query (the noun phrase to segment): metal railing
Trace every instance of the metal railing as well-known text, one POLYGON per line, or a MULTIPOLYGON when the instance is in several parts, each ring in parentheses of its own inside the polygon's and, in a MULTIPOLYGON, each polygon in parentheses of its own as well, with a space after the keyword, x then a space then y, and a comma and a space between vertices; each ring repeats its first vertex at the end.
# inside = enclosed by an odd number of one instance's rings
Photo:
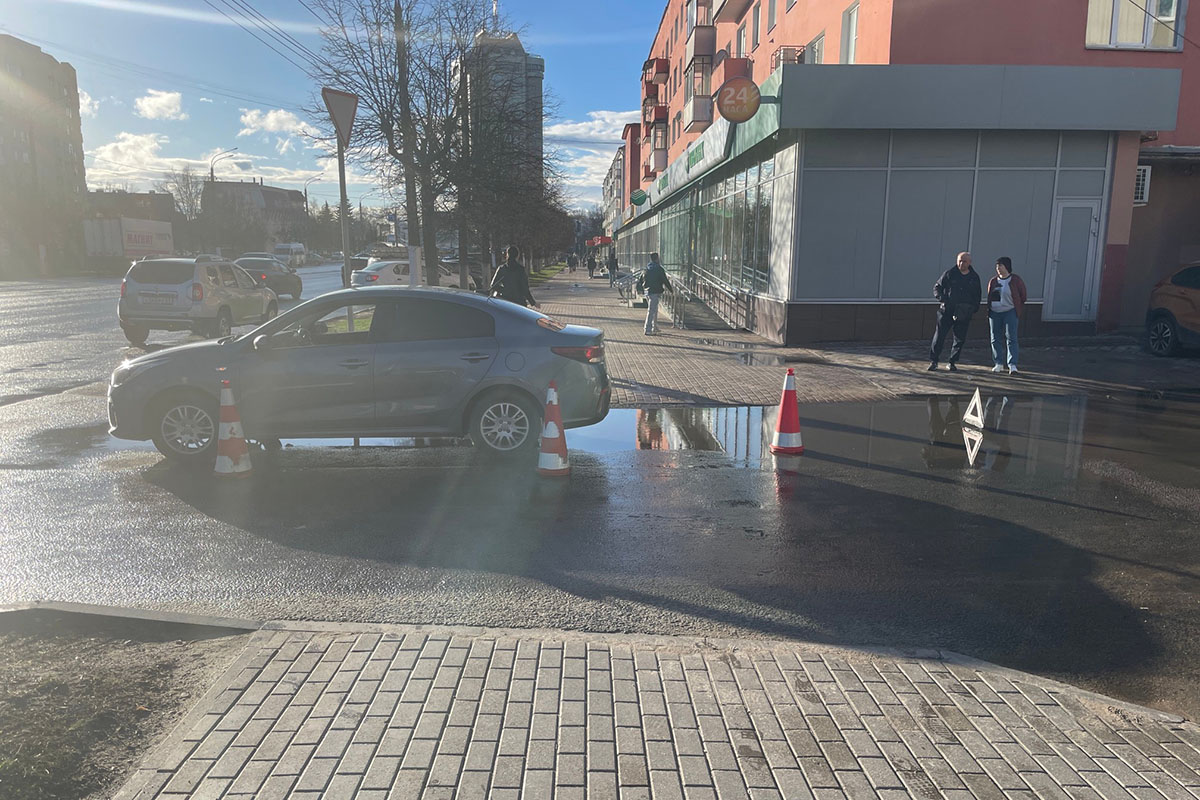
POLYGON ((771 62, 771 71, 774 72, 782 64, 800 64, 804 63, 805 46, 801 45, 793 46, 784 45, 777 48, 772 55, 771 62))

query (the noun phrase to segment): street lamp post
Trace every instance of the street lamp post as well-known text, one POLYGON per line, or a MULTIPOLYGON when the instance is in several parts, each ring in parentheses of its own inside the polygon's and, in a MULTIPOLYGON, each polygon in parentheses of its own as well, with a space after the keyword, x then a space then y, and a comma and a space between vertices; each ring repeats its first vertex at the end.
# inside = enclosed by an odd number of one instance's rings
POLYGON ((320 181, 323 174, 312 177, 305 181, 304 186, 305 207, 306 217, 309 215, 309 208, 308 187, 311 183, 320 181))
POLYGON ((215 173, 214 168, 216 162, 230 156, 235 152, 239 150, 237 146, 214 155, 210 160, 210 181, 215 181, 215 173))

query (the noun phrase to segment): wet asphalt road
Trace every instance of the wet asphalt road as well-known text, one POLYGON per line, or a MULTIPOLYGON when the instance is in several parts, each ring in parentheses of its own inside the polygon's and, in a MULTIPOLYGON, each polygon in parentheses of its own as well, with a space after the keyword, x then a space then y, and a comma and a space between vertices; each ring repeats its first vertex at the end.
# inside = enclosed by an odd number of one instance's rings
POLYGON ((26 303, 1 286, 0 372, 37 387, 37 363, 76 387, 0 406, 0 602, 53 599, 246 616, 393 621, 712 635, 784 636, 843 644, 943 647, 1198 718, 1200 706, 1200 396, 1105 398, 990 397, 983 439, 971 465, 959 421, 966 404, 942 400, 804 407, 806 455, 777 468, 763 449, 773 422, 772 409, 617 410, 600 426, 568 433, 574 472, 566 482, 538 480, 530 470, 487 465, 466 447, 344 447, 298 441, 274 458, 258 456, 253 480, 229 485, 165 464, 149 446, 107 439, 101 378, 130 350, 89 312, 91 285, 74 288, 46 311, 41 343, 12 319, 26 303), (53 321, 74 317, 96 325, 64 339, 53 321))

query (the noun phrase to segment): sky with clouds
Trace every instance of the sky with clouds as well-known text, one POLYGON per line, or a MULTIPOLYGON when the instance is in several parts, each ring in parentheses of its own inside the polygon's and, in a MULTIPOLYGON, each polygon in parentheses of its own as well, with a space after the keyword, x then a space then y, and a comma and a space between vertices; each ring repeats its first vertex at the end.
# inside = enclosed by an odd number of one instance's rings
MULTIPOLYGON (((124 185, 144 190, 166 170, 188 164, 207 174, 213 157, 236 146, 237 151, 217 162, 214 170, 221 179, 263 179, 270 184, 299 188, 306 182, 315 201, 337 203, 337 166, 327 146, 313 139, 314 123, 303 111, 319 91, 298 67, 233 22, 238 3, 223 0, 5 0, 0 32, 26 39, 77 70, 89 186, 124 185)), ((615 153, 624 124, 637 120, 639 74, 662 12, 662 3, 628 0, 587 3, 576 0, 501 0, 501 9, 521 32, 526 48, 546 60, 546 89, 557 100, 557 116, 546 124, 546 144, 557 151, 566 170, 573 205, 583 207, 599 201, 601 183, 615 153)), ((299 0, 242 0, 303 45, 316 51, 320 44, 317 19, 299 0)), ((352 169, 348 177, 351 203, 387 204, 371 177, 352 169)))

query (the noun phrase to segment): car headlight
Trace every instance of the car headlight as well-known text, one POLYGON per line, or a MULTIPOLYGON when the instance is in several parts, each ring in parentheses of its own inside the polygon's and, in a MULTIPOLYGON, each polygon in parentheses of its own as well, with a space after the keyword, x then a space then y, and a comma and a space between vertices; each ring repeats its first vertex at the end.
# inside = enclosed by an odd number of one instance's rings
POLYGON ((138 364, 128 361, 124 361, 113 373, 111 377, 111 386, 117 386, 123 384, 135 376, 150 368, 153 365, 148 363, 138 364))

